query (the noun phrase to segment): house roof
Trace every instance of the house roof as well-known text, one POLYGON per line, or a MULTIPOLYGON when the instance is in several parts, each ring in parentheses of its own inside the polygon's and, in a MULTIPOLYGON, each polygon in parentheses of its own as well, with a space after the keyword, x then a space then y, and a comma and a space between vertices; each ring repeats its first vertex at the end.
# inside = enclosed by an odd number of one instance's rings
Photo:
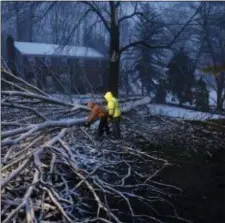
POLYGON ((21 42, 15 41, 14 44, 15 47, 21 54, 26 55, 40 55, 45 56, 43 55, 54 56, 61 56, 76 57, 95 58, 104 58, 104 55, 94 49, 89 47, 77 46, 68 46, 70 45, 62 46, 54 44, 39 43, 31 42, 21 42))

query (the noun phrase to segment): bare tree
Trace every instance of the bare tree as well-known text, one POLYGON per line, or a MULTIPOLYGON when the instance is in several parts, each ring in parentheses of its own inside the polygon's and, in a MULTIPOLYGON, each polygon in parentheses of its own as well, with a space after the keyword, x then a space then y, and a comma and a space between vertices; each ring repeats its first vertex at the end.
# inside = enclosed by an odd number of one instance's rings
POLYGON ((130 48, 142 45, 142 46, 147 47, 151 49, 161 49, 170 48, 176 41, 179 36, 185 29, 198 13, 201 6, 201 4, 194 13, 194 14, 190 16, 180 30, 173 36, 172 40, 168 41, 168 43, 164 43, 155 45, 152 45, 143 40, 134 40, 127 44, 121 47, 120 40, 120 29, 121 23, 125 20, 141 17, 144 16, 139 9, 139 3, 132 4, 133 9, 134 9, 132 13, 123 15, 125 14, 119 13, 121 12, 121 8, 125 3, 111 1, 109 2, 100 3, 92 2, 81 2, 89 6, 89 9, 96 14, 101 20, 103 24, 109 35, 110 41, 109 51, 110 65, 109 85, 109 89, 117 96, 118 95, 119 79, 120 58, 122 53, 130 48))
POLYGON ((206 69, 203 69, 204 72, 213 74, 215 79, 216 84, 217 102, 217 110, 223 110, 223 104, 225 96, 225 67, 224 69, 225 63, 225 37, 224 39, 225 33, 225 22, 224 18, 225 14, 225 6, 224 2, 218 3, 213 3, 209 2, 205 3, 200 13, 202 22, 202 31, 201 33, 202 41, 204 41, 204 51, 202 55, 204 58, 204 60, 211 63, 205 64, 206 69))
POLYGON ((6 2, 3 6, 5 13, 3 13, 3 19, 6 23, 10 20, 14 20, 16 34, 15 38, 20 41, 32 41, 33 37, 33 29, 35 22, 35 13, 38 8, 43 3, 39 2, 6 2))

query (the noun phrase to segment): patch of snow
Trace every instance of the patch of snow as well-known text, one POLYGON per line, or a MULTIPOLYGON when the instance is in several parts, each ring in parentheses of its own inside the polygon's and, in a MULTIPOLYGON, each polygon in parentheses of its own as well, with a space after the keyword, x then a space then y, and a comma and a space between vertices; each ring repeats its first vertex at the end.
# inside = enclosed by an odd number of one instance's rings
POLYGON ((98 151, 94 149, 92 149, 89 151, 84 151, 82 147, 78 148, 73 148, 71 149, 74 155, 75 155, 74 157, 76 161, 77 165, 77 167, 82 168, 89 169, 94 169, 102 164, 102 161, 96 157, 98 151), (80 148, 80 152, 79 150, 80 148))
POLYGON ((217 94, 215 90, 211 89, 209 93, 209 104, 212 106, 216 106, 217 94))
POLYGON ((189 120, 201 120, 212 119, 225 118, 225 116, 203 112, 195 111, 182 108, 172 107, 174 106, 163 105, 155 104, 151 104, 147 107, 149 107, 151 113, 155 115, 163 115, 176 118, 181 118, 189 120))
MULTIPOLYGON (((215 107, 216 105, 217 95, 215 90, 211 89, 209 89, 209 105, 215 107)), ((166 102, 168 103, 177 104, 177 105, 179 104, 179 100, 170 93, 168 93, 166 97, 166 102)), ((193 107, 195 106, 193 105, 192 105, 188 102, 184 103, 183 104, 183 105, 187 105, 193 107)))
POLYGON ((130 83, 131 91, 136 95, 141 95, 142 93, 141 85, 142 87, 142 85, 140 80, 137 80, 136 83, 132 82, 130 83))
MULTIPOLYGON (((154 104, 150 104, 149 107, 152 114, 159 115, 163 115, 178 118, 182 118, 192 120, 201 120, 210 119, 225 118, 225 116, 214 114, 209 113, 205 112, 195 111, 183 108, 175 107, 167 105, 154 104)), ((90 94, 83 95, 79 95, 73 94, 71 96, 73 103, 88 103, 89 100, 93 100, 93 96, 90 94)), ((68 99, 68 96, 61 94, 50 94, 49 96, 63 100, 68 99)), ((167 100, 168 101, 175 104, 179 103, 177 101, 173 102, 172 99, 172 95, 168 93, 167 100)), ((99 120, 92 124, 90 128, 93 129, 97 129, 99 124, 99 120)), ((97 101, 103 97, 100 95, 94 95, 97 101)), ((212 97, 216 97, 216 92, 211 91, 211 93, 212 97)), ((150 99, 151 98, 155 95, 150 95, 150 99)))
MULTIPOLYGON (((166 97, 166 102, 169 103, 176 105, 179 105, 179 100, 174 96, 170 93, 168 93, 166 97)), ((190 106, 190 107, 194 107, 194 105, 192 105, 188 102, 184 102, 186 103, 183 103, 183 105, 190 106)))
POLYGON ((17 49, 21 53, 25 55, 42 55, 61 56, 80 57, 100 58, 104 58, 104 55, 94 49, 89 47, 77 46, 68 46, 70 45, 62 46, 54 44, 39 43, 31 42, 21 42, 15 41, 14 44, 17 49))
POLYGON ((98 120, 94 122, 90 127, 90 129, 94 129, 93 130, 98 128, 100 121, 101 120, 98 120))
POLYGON ((157 85, 160 83, 155 79, 153 79, 154 84, 157 85))
POLYGON ((172 103, 179 104, 179 101, 170 93, 168 93, 166 97, 166 102, 168 103, 172 103))

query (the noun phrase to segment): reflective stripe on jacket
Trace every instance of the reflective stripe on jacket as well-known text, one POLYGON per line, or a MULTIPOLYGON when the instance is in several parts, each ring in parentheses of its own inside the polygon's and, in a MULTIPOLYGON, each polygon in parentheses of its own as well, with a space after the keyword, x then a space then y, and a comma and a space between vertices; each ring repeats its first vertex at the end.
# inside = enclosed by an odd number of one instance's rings
POLYGON ((121 116, 121 112, 119 104, 117 99, 114 97, 113 96, 111 92, 107 92, 104 97, 105 97, 105 98, 107 102, 107 106, 108 114, 113 117, 119 117, 121 116))

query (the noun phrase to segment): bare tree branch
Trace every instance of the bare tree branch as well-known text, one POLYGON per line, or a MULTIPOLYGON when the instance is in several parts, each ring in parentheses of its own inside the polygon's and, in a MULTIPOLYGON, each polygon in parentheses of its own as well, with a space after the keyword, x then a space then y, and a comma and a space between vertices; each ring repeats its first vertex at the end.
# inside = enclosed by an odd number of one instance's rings
POLYGON ((190 18, 179 31, 174 37, 172 41, 168 44, 158 45, 153 45, 149 44, 144 41, 136 41, 132 42, 125 46, 124 46, 120 49, 120 53, 122 53, 127 50, 131 47, 142 46, 152 49, 167 49, 171 48, 171 47, 176 41, 180 35, 191 22, 199 12, 202 7, 202 3, 196 10, 195 12, 190 18))
POLYGON ((83 3, 89 6, 92 10, 94 12, 99 16, 105 27, 108 32, 110 32, 110 25, 109 20, 108 22, 106 18, 104 18, 104 17, 102 13, 101 14, 101 9, 99 8, 95 5, 94 6, 94 2, 84 1, 80 1, 83 3))

